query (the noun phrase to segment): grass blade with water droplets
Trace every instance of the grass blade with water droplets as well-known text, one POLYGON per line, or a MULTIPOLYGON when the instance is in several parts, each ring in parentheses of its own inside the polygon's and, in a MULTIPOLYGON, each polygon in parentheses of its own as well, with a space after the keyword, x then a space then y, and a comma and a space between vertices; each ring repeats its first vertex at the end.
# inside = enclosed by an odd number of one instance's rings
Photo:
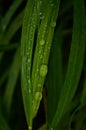
POLYGON ((38 31, 37 44, 36 46, 34 58, 32 72, 32 77, 33 93, 33 100, 35 105, 33 105, 34 110, 33 111, 34 116, 36 115, 39 107, 42 96, 42 91, 45 79, 47 74, 48 68, 47 66, 50 52, 51 45, 53 36, 56 23, 56 20, 58 15, 59 5, 59 0, 57 3, 52 1, 48 2, 47 0, 44 12, 44 17, 42 21, 41 22, 40 27, 38 31), (38 97, 36 96, 39 95, 38 97), (55 5, 56 3, 56 7, 55 5))
POLYGON ((37 22, 37 16, 38 18, 37 9, 37 2, 36 0, 32 1, 31 0, 27 2, 27 6, 26 6, 24 18, 22 32, 21 47, 22 64, 22 90, 23 100, 24 106, 27 122, 29 129, 30 130, 32 129, 32 118, 33 120, 32 111, 32 92, 31 77, 31 70, 32 56, 32 52, 33 48, 34 38, 37 22))

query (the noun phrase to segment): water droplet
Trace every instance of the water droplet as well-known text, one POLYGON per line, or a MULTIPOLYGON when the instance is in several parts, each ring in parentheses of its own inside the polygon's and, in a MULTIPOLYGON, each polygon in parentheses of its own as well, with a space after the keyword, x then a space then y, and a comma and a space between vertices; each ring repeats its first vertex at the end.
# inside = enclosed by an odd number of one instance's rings
POLYGON ((49 1, 51 6, 54 6, 54 4, 52 0, 49 1))
POLYGON ((37 69, 37 73, 39 71, 38 67, 37 69))
POLYGON ((38 84, 38 87, 41 87, 41 84, 38 84))
POLYGON ((54 5, 52 2, 51 4, 52 8, 54 5))
POLYGON ((40 59, 42 59, 42 57, 44 56, 40 55, 40 59))
POLYGON ((44 77, 45 76, 46 76, 48 70, 47 65, 41 65, 40 72, 40 76, 44 77))
POLYGON ((44 39, 43 41, 42 39, 40 42, 40 45, 44 45, 45 43, 44 39))
POLYGON ((42 93, 40 92, 36 92, 35 97, 35 99, 36 101, 40 101, 42 98, 42 93))
POLYGON ((30 63, 30 59, 26 60, 29 62, 27 63, 30 63))
POLYGON ((30 83, 30 80, 28 80, 28 83, 30 83))
POLYGON ((5 30, 6 28, 5 24, 4 26, 3 24, 2 29, 5 30))
POLYGON ((40 4, 42 4, 42 0, 40 0, 40 4))
POLYGON ((32 128, 33 127, 29 126, 29 130, 32 130, 32 128))
POLYGON ((29 87, 29 93, 31 93, 31 89, 29 87))
POLYGON ((55 27, 56 26, 56 22, 52 22, 51 25, 51 27, 55 27))
POLYGON ((40 13, 40 17, 42 15, 41 11, 40 13))
POLYGON ((41 20, 42 19, 44 18, 43 13, 40 12, 39 15, 41 20))

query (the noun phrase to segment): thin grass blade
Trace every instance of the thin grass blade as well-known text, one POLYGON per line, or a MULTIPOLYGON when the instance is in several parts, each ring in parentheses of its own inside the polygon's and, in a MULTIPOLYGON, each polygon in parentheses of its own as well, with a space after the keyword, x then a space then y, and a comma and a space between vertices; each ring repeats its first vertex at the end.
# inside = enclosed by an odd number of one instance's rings
POLYGON ((70 103, 73 97, 78 86, 79 81, 83 65, 84 58, 85 46, 85 13, 84 0, 79 0, 81 1, 75 0, 74 1, 74 18, 73 29, 73 33, 71 47, 69 59, 67 72, 66 75, 64 84, 60 97, 58 104, 57 110, 53 119, 51 126, 54 129, 56 129, 57 126, 62 117, 66 111, 68 106, 70 103))

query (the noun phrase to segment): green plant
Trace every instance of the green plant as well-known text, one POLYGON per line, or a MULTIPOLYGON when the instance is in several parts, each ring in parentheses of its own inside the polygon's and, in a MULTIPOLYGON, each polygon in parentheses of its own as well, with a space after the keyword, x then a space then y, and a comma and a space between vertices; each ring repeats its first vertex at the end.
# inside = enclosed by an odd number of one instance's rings
POLYGON ((63 1, 57 0, 29 0, 25 1, 19 0, 14 0, 9 8, 5 9, 5 14, 3 11, 4 5, 0 6, 1 7, 0 14, 0 69, 1 67, 0 74, 1 72, 0 79, 0 130, 20 129, 36 130, 81 130, 85 130, 86 126, 85 124, 86 120, 85 112, 86 104, 86 62, 85 58, 86 44, 86 31, 86 12, 85 8, 86 6, 84 0, 76 0, 72 1, 64 0, 63 1), (23 116, 25 112, 25 117, 23 116), (24 117, 24 120, 21 119, 24 117))

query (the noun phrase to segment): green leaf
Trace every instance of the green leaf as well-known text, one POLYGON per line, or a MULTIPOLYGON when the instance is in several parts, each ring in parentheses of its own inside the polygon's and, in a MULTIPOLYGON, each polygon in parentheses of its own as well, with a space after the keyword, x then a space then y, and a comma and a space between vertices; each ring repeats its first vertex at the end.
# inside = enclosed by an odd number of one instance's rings
POLYGON ((86 101, 86 75, 85 77, 84 84, 82 93, 81 98, 81 104, 85 103, 86 101))
POLYGON ((0 44, 0 53, 2 51, 6 51, 10 50, 15 49, 18 47, 18 43, 13 43, 9 45, 6 45, 0 44))
POLYGON ((14 54, 14 58, 11 66, 9 71, 7 84, 5 90, 4 96, 3 98, 4 106, 5 104, 7 114, 9 115, 10 109, 12 104, 13 96, 15 89, 15 88, 19 74, 20 66, 20 62, 21 64, 20 59, 20 48, 18 48, 18 51, 17 49, 15 56, 14 54))
MULTIPOLYGON (((12 4, 5 15, 2 19, 0 23, 0 31, 2 31, 3 33, 6 29, 11 19, 15 12, 22 2, 24 0, 14 0, 12 4)), ((0 32, 0 33, 1 33, 2 32, 0 32)))
MULTIPOLYGON (((21 26, 23 21, 23 15, 24 11, 21 11, 19 15, 18 13, 18 17, 17 15, 15 19, 14 20, 13 22, 12 20, 12 22, 7 30, 4 35, 0 40, 0 43, 7 44, 9 44, 11 40, 15 34, 21 26)), ((4 53, 0 53, 0 62, 2 60, 3 54, 4 53)))
POLYGON ((75 93, 78 86, 79 81, 83 65, 84 56, 85 48, 85 13, 84 4, 84 0, 79 0, 81 1, 75 0, 74 1, 74 16, 73 29, 73 33, 71 47, 69 59, 67 72, 66 75, 64 84, 60 97, 58 104, 57 110, 53 119, 51 126, 54 129, 56 129, 57 126, 62 117, 66 111, 69 104, 70 104, 73 97, 75 93))
POLYGON ((9 26, 9 27, 5 33, 5 35, 4 33, 5 37, 4 39, 4 36, 3 36, 0 42, 4 44, 8 44, 14 35, 18 30, 21 26, 23 21, 23 18, 24 10, 20 12, 11 23, 9 26))
POLYGON ((47 101, 48 109, 47 107, 48 111, 48 120, 49 124, 50 124, 55 113, 57 105, 59 98, 63 83, 63 73, 62 68, 63 70, 62 65, 62 31, 61 27, 57 29, 54 36, 53 40, 53 44, 52 44, 50 56, 49 63, 49 70, 48 72, 46 84, 48 93, 47 101), (52 96, 54 98, 51 98, 51 94, 52 96))
POLYGON ((34 113, 34 116, 36 116, 40 103, 41 99, 40 97, 40 100, 35 98, 36 93, 39 92, 41 96, 42 94, 43 86, 44 84, 48 69, 48 63, 50 52, 51 47, 52 43, 53 35, 54 35, 54 31, 56 24, 57 16, 58 18, 59 4, 61 2, 57 1, 55 2, 52 0, 50 1, 46 1, 46 4, 43 15, 44 15, 44 17, 41 21, 41 23, 39 27, 37 38, 37 42, 35 51, 33 63, 32 70, 32 77, 33 93, 33 97, 34 105, 33 103, 34 111, 33 109, 34 113))
POLYGON ((5 119, 4 118, 4 117, 0 111, 0 130, 10 130, 10 129, 5 119))
POLYGON ((31 78, 31 67, 32 57, 32 53, 34 38, 37 22, 37 17, 38 17, 36 5, 37 5, 37 2, 34 0, 33 1, 31 0, 29 2, 28 0, 25 11, 23 24, 22 31, 21 47, 22 64, 22 70, 21 74, 22 84, 21 82, 22 86, 21 84, 22 88, 22 93, 24 106, 26 118, 29 129, 30 130, 32 129, 32 118, 33 120, 32 111, 32 93, 31 78))
POLYGON ((37 129, 40 130, 46 130, 46 124, 44 124, 41 128, 37 129))

